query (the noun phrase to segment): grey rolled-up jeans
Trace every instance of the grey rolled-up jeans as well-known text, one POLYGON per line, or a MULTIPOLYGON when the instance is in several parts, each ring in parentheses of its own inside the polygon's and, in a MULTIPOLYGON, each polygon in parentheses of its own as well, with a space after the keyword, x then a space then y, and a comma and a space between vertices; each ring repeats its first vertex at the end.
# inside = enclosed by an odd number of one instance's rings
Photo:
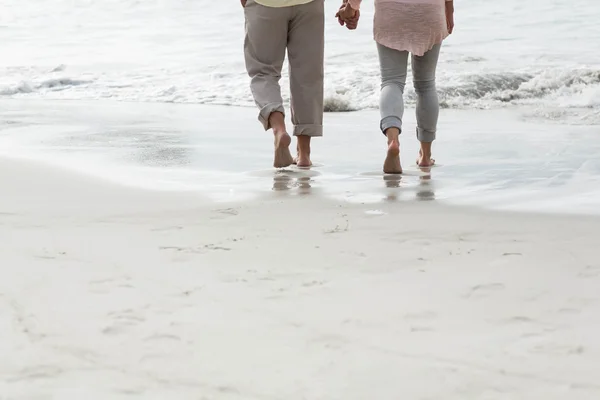
MULTIPOLYGON (((411 61, 414 87, 417 97, 416 113, 417 121, 417 139, 422 142, 431 142, 435 141, 439 111, 439 104, 435 81, 436 77, 436 71, 441 45, 439 43, 422 56, 412 55, 411 61)), ((395 50, 377 43, 379 56, 382 81, 380 98, 381 130, 385 133, 388 128, 397 128, 402 132, 402 121, 404 110, 403 96, 407 75, 407 68, 409 52, 395 50)))
POLYGON ((279 82, 287 48, 288 55, 291 99, 291 118, 294 125, 294 135, 322 136, 323 130, 324 56, 324 0, 314 0, 306 4, 284 7, 269 7, 261 5, 252 0, 248 0, 245 7, 246 34, 244 44, 244 53, 247 72, 251 79, 251 89, 255 102, 260 110, 259 119, 266 130, 270 128, 269 117, 272 112, 285 113, 279 82))

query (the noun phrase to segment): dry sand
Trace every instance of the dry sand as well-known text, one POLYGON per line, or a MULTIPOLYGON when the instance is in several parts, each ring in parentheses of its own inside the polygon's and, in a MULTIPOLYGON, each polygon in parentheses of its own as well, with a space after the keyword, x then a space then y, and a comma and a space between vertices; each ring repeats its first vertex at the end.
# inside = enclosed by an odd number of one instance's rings
POLYGON ((596 400, 600 397, 600 219, 592 217, 497 213, 441 206, 436 201, 366 204, 337 201, 307 191, 303 197, 277 192, 254 201, 221 206, 196 195, 153 192, 127 188, 47 166, 5 159, 0 164, 0 400, 160 399, 407 400, 427 399, 596 400))

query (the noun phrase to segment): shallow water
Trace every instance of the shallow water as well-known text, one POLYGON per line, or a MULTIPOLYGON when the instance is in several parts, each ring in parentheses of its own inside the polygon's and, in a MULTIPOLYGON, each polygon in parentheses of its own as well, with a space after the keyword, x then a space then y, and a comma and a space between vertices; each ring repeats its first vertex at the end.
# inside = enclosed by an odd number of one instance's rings
MULTIPOLYGON (((421 170, 414 165, 418 149, 416 138, 407 131, 403 134, 401 150, 405 172, 401 177, 380 173, 386 143, 376 128, 379 114, 375 111, 326 115, 326 139, 314 140, 313 157, 316 165, 309 170, 292 167, 282 170, 272 169, 272 138, 253 123, 256 116, 253 109, 232 107, 100 102, 21 101, 1 101, 0 106, 0 155, 26 157, 58 165, 126 185, 159 190, 197 191, 216 201, 237 201, 264 196, 292 196, 315 195, 343 201, 375 204, 387 201, 438 201, 450 204, 473 205, 496 209, 596 214, 600 212, 600 137, 593 127, 534 123, 523 119, 515 111, 468 111, 444 110, 441 117, 439 138, 434 148, 438 165, 430 170, 421 170)), ((406 125, 414 125, 413 113, 408 109, 406 125)))

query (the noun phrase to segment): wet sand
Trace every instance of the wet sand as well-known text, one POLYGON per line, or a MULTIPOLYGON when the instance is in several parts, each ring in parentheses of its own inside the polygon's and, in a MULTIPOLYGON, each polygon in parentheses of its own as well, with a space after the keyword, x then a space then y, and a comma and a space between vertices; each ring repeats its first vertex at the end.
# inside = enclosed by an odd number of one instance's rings
MULTIPOLYGON (((595 149, 593 141, 582 142, 577 126, 562 139, 550 129, 546 141, 523 135, 530 148, 491 136, 475 141, 478 121, 440 141, 438 156, 442 165, 429 175, 407 165, 406 177, 391 177, 378 173, 379 160, 370 156, 371 149, 385 151, 384 140, 356 123, 375 114, 328 115, 330 138, 316 146, 316 169, 273 172, 263 164, 269 161, 268 139, 240 119, 252 110, 238 110, 236 124, 249 130, 235 134, 234 164, 217 163, 229 142, 218 128, 222 109, 192 117, 185 111, 150 105, 109 105, 90 110, 73 103, 17 109, 1 111, 3 152, 12 146, 13 158, 0 157, 0 394, 10 399, 345 399, 493 399, 596 400, 600 395, 600 310, 599 217, 559 213, 493 212, 480 207, 451 205, 472 190, 477 196, 509 194, 537 183, 537 190, 574 198, 596 190, 593 159, 578 168, 567 169, 572 152, 595 149), (472 154, 491 141, 498 144, 481 157, 472 154), (360 146, 339 147, 349 139, 360 140, 360 146), (219 167, 190 173, 204 163, 219 167), (255 145, 259 155, 247 155, 255 145), (170 113, 138 112, 161 109, 170 113)), ((444 126, 456 126, 459 113, 448 113, 444 126)), ((410 158, 412 137, 402 151, 410 158)), ((563 201, 561 208, 579 208, 563 201)), ((480 202, 488 207, 498 198, 480 202)), ((506 203, 520 204, 508 195, 506 203)))
POLYGON ((474 111, 442 110, 438 136, 433 152, 439 166, 425 174, 415 166, 418 149, 414 131, 414 110, 407 109, 404 131, 401 137, 401 154, 405 173, 402 177, 386 176, 381 172, 386 149, 385 138, 377 131, 378 111, 367 111, 354 113, 326 114, 324 139, 314 140, 313 159, 315 166, 309 171, 292 168, 276 172, 272 167, 272 136, 261 131, 254 109, 189 105, 122 103, 107 102, 3 101, 0 105, 0 155, 24 157, 59 165, 121 184, 149 189, 198 192, 215 201, 238 201, 275 195, 303 195, 309 192, 333 199, 362 203, 380 203, 386 201, 436 200, 442 203, 518 211, 596 214, 600 213, 600 138, 597 127, 545 124, 525 118, 533 111, 474 111))

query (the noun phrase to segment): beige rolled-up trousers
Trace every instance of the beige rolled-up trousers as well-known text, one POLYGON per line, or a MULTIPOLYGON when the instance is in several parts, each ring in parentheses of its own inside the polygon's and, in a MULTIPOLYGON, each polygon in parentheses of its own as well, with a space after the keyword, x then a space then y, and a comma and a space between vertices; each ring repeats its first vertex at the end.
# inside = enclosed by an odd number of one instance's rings
POLYGON ((291 100, 291 118, 294 125, 294 135, 323 136, 323 110, 324 52, 324 0, 314 0, 306 4, 277 8, 260 5, 253 0, 248 0, 245 9, 245 20, 246 30, 244 49, 246 68, 251 80, 251 90, 255 101, 260 110, 259 119, 266 130, 270 129, 269 116, 274 112, 285 113, 279 82, 287 48, 289 69, 291 100))

